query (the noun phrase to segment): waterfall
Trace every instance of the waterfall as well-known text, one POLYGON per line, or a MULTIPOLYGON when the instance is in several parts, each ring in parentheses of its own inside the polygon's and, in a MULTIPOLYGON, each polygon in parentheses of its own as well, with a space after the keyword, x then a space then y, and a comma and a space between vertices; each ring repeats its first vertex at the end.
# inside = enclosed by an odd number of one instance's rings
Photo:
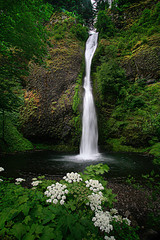
POLYGON ((86 43, 85 58, 86 70, 86 74, 84 80, 84 87, 83 107, 82 128, 82 133, 80 149, 80 156, 82 156, 85 158, 87 158, 98 153, 98 133, 97 120, 94 102, 90 78, 91 66, 92 59, 95 52, 97 46, 98 34, 99 33, 91 32, 91 34, 88 39, 86 43))

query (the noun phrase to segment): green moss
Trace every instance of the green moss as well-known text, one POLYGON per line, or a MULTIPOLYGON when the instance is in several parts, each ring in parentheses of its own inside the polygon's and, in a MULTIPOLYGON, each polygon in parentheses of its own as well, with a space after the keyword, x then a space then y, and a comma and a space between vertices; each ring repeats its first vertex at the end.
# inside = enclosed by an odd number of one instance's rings
MULTIPOLYGON (((0 148, 2 152, 8 152, 23 151, 32 150, 33 148, 33 147, 32 143, 23 137, 23 135, 22 135, 8 118, 6 118, 5 123, 4 140, 6 141, 0 140, 0 143, 1 147, 0 148)), ((2 129, 2 119, 0 122, 0 129, 2 129)))
POLYGON ((74 129, 75 129, 73 134, 72 135, 72 141, 74 145, 75 143, 78 147, 80 141, 81 131, 81 122, 80 105, 82 100, 81 99, 81 93, 80 91, 82 87, 83 70, 83 67, 81 71, 81 72, 78 77, 76 83, 76 85, 74 91, 75 89, 75 94, 74 94, 72 107, 74 115, 72 119, 74 127, 74 129))
POLYGON ((155 164, 159 164, 160 166, 160 142, 157 143, 152 146, 150 151, 148 152, 151 154, 155 157, 154 162, 155 164))
POLYGON ((120 138, 108 139, 106 142, 114 152, 142 152, 142 149, 132 148, 134 147, 125 145, 126 139, 123 137, 120 138))

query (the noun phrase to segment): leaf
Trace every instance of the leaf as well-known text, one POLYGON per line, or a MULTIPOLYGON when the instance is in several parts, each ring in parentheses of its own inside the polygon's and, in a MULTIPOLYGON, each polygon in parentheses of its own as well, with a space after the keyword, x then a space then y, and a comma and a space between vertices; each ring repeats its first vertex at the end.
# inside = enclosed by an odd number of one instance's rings
POLYGON ((26 195, 19 197, 18 201, 19 205, 28 201, 29 197, 28 199, 28 196, 24 196, 26 195))
POLYGON ((10 212, 10 208, 3 210, 0 214, 0 229, 3 229, 4 225, 5 227, 5 222, 9 216, 10 212))
POLYGON ((69 200, 66 205, 66 208, 71 209, 73 212, 76 208, 76 201, 74 200, 69 200))
POLYGON ((101 174, 101 175, 104 174, 104 173, 109 171, 109 168, 107 164, 101 164, 103 163, 95 165, 91 165, 85 168, 87 169, 83 172, 88 175, 93 176, 101 174))
POLYGON ((35 236, 33 235, 31 234, 33 233, 27 233, 23 238, 22 240, 35 240, 35 236))
POLYGON ((27 226, 30 220, 31 221, 32 220, 30 216, 26 216, 24 220, 23 219, 23 224, 24 222, 27 226))
POLYGON ((32 224, 30 231, 30 233, 34 234, 33 233, 39 234, 43 232, 44 226, 37 224, 32 224))
POLYGON ((56 237, 56 233, 58 234, 59 238, 59 240, 62 240, 62 233, 61 232, 57 232, 57 230, 55 234, 55 232, 54 228, 49 228, 51 227, 47 226, 44 228, 43 235, 39 238, 42 240, 54 240, 52 239, 56 240, 57 238, 56 237))
POLYGON ((11 230, 11 232, 17 239, 21 240, 23 235, 24 235, 27 230, 23 224, 21 223, 16 223, 11 230))

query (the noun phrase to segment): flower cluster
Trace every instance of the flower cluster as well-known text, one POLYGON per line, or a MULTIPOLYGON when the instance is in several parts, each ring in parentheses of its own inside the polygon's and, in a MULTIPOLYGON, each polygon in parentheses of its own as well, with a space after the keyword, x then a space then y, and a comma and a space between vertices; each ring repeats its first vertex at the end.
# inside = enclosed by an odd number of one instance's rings
POLYGON ((47 187, 47 191, 44 192, 44 196, 45 194, 46 196, 51 198, 47 199, 47 203, 48 202, 56 204, 57 204, 59 200, 60 202, 60 203, 62 206, 65 202, 66 197, 65 194, 68 194, 68 190, 65 188, 67 188, 66 185, 63 185, 57 182, 56 184, 52 184, 52 185, 47 187))
POLYGON ((107 240, 117 240, 113 237, 115 236, 109 236, 111 237, 105 236, 104 239, 107 240))
POLYGON ((101 204, 103 197, 102 193, 100 191, 99 194, 92 193, 92 195, 89 195, 88 198, 90 203, 86 204, 89 205, 90 205, 92 211, 97 211, 101 210, 101 204))
POLYGON ((63 179, 69 183, 75 182, 79 182, 83 180, 82 179, 80 175, 81 174, 70 172, 72 173, 67 173, 66 176, 63 177, 63 179))
POLYGON ((93 221, 95 226, 100 228, 101 231, 106 231, 104 232, 108 233, 113 230, 113 226, 109 223, 112 221, 112 217, 108 211, 104 212, 102 211, 98 211, 100 212, 95 212, 95 217, 92 218, 92 222, 93 221))
POLYGON ((124 218, 120 215, 115 215, 114 217, 113 215, 113 220, 115 220, 117 222, 121 222, 122 224, 123 221, 128 225, 132 224, 131 223, 131 222, 128 218, 124 218))
POLYGON ((16 178, 15 181, 16 181, 15 184, 18 185, 22 182, 26 180, 22 178, 16 178))
POLYGON ((104 190, 104 188, 101 183, 97 180, 93 180, 91 179, 88 181, 89 180, 85 181, 86 185, 86 187, 87 187, 94 192, 98 192, 99 191, 104 190))
POLYGON ((0 182, 4 181, 2 180, 4 179, 0 179, 0 182))
MULTIPOLYGON (((39 184, 43 182, 40 180, 35 180, 30 184, 34 187, 35 187, 39 185, 39 184)), ((33 179, 32 178, 32 180, 33 180, 33 179)))
POLYGON ((4 169, 4 168, 0 167, 0 172, 5 170, 4 169))
MULTIPOLYGON (((101 231, 105 231, 105 233, 111 233, 109 232, 113 230, 113 227, 111 223, 113 220, 121 223, 125 221, 126 224, 130 225, 131 221, 127 218, 123 218, 123 217, 119 215, 115 215, 119 212, 115 209, 111 209, 110 212, 108 211, 103 212, 102 210, 98 211, 95 211, 95 217, 92 218, 92 220, 94 223, 95 227, 99 227, 101 231)), ((109 240, 115 240, 114 236, 105 236, 104 239, 109 240)))

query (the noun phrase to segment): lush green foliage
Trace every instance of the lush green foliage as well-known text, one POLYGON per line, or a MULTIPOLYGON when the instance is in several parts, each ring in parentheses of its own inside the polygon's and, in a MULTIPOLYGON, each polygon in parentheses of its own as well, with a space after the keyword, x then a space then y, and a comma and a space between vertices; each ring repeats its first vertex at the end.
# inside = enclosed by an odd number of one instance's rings
POLYGON ((125 73, 123 69, 119 67, 119 66, 116 61, 112 60, 110 60, 110 61, 102 63, 100 67, 98 67, 97 71, 98 87, 100 91, 103 100, 104 100, 110 97, 117 96, 117 98, 121 89, 124 85, 125 81, 125 73))
MULTIPOLYGON (((100 240, 104 239, 104 232, 95 227, 92 219, 94 215, 94 211, 86 204, 88 201, 88 195, 92 194, 92 191, 90 187, 86 187, 86 177, 90 182, 90 176, 95 177, 108 171, 108 166, 100 164, 96 166, 91 166, 87 168, 84 174, 80 174, 83 180, 80 181, 68 182, 66 178, 63 179, 58 186, 65 186, 67 189, 67 193, 65 202, 59 203, 58 201, 50 203, 44 195, 44 190, 46 196, 49 192, 50 186, 57 186, 54 180, 45 180, 43 175, 37 179, 33 179, 33 186, 39 185, 30 189, 24 188, 20 185, 16 185, 7 181, 0 182, 0 189, 1 193, 0 198, 0 237, 4 239, 24 239, 28 240, 41 239, 47 240, 52 239, 58 240, 65 239, 75 239, 79 240, 84 239, 100 240), (48 191, 45 191, 47 186, 48 191)), ((120 236, 126 235, 127 239, 139 239, 138 235, 136 234, 135 229, 127 224, 126 220, 117 215, 121 220, 112 222, 116 239, 120 239, 120 236)), ((105 187, 102 191, 103 193, 103 208, 112 205, 115 196, 112 194, 111 190, 105 187)), ((21 180, 17 178, 16 183, 21 180)), ((115 209, 111 210, 116 214, 115 209)), ((72 177, 75 173, 71 173, 72 177)))
POLYGON ((105 10, 100 10, 98 13, 97 20, 95 26, 101 37, 106 37, 104 36, 108 37, 107 36, 109 37, 114 35, 115 29, 115 28, 110 16, 108 16, 105 10))
POLYGON ((51 3, 56 10, 57 10, 61 9, 62 11, 66 10, 70 12, 72 12, 76 15, 78 15, 80 19, 85 21, 85 23, 89 24, 93 19, 93 14, 92 5, 90 0, 64 0, 58 0, 60 1, 54 0, 47 0, 45 1, 51 3))
MULTIPOLYGON (((6 1, 1 1, 0 5, 0 9, 2 13, 0 17, 0 25, 1 29, 0 38, 0 43, 1 47, 0 52, 0 64, 1 68, 0 75, 0 115, 2 120, 0 125, 2 134, 0 137, 2 141, 1 150, 5 151, 9 146, 9 151, 13 150, 15 151, 17 146, 17 151, 25 150, 24 145, 21 147, 17 145, 17 136, 14 148, 14 138, 8 142, 7 135, 9 136, 13 134, 12 127, 8 127, 7 122, 5 119, 5 115, 9 115, 13 112, 12 116, 16 116, 15 111, 19 112, 21 107, 24 103, 22 87, 25 87, 26 76, 29 74, 29 63, 34 62, 45 65, 44 63, 46 59, 48 46, 51 47, 51 38, 57 41, 67 38, 66 44, 69 44, 72 37, 78 43, 77 39, 80 40, 79 45, 88 38, 88 28, 81 24, 82 20, 78 15, 74 13, 74 8, 79 4, 74 1, 68 1, 68 4, 72 4, 73 9, 69 8, 63 9, 64 15, 61 19, 54 24, 54 29, 48 31, 51 25, 47 23, 51 19, 51 15, 59 8, 54 9, 52 5, 41 0, 17 1, 12 1, 8 0, 6 1), (73 10, 73 12, 69 12, 65 9, 73 10), (7 134, 3 133, 7 132, 7 134)), ((61 1, 56 2, 62 9, 67 2, 61 1)), ((15 122, 13 118, 11 124, 17 127, 18 117, 15 122)), ((28 118, 33 112, 33 108, 32 111, 27 113, 28 118)), ((89 1, 84 3, 89 7, 89 1)), ((22 143, 22 139, 20 136, 19 143, 22 143)), ((26 120, 21 118, 22 122, 26 120)), ((30 148, 26 147, 26 151, 30 148)))
POLYGON ((5 152, 10 152, 21 151, 32 150, 33 148, 33 147, 32 143, 23 137, 21 133, 17 130, 18 127, 15 122, 17 120, 18 122, 18 117, 16 113, 7 113, 5 114, 4 125, 4 130, 3 127, 3 117, 1 113, 0 116, 0 130, 1 128, 0 135, 0 151, 5 152))
MULTIPOLYGON (((30 60, 41 62, 42 64, 42 60, 47 51, 46 45, 47 39, 47 32, 44 25, 46 21, 48 21, 51 15, 53 10, 52 6, 48 4, 44 4, 42 0, 38 1, 37 0, 21 1, 12 1, 8 0, 6 1, 1 1, 0 6, 1 15, 0 16, 0 26, 1 30, 0 37, 0 64, 1 68, 0 75, 0 114, 4 117, 5 114, 9 114, 10 112, 19 110, 19 106, 23 104, 22 96, 21 91, 21 87, 23 83, 23 77, 28 74, 28 64, 30 60)), ((4 125, 5 121, 3 118, 3 129, 2 132, 4 132, 5 128, 11 129, 10 124, 6 126, 4 125)), ((7 140, 2 137, 3 143, 7 140)))
POLYGON ((52 10, 49 4, 45 5, 44 6, 43 1, 32 0, 28 1, 12 1, 9 0, 5 1, 1 1, 0 6, 1 11, 0 22, 1 33, 0 34, 0 46, 1 44, 0 53, 0 62, 1 66, 0 79, 0 109, 12 109, 15 105, 17 101, 16 90, 19 89, 18 86, 19 82, 23 76, 27 74, 27 70, 28 62, 33 59, 37 61, 41 61, 43 57, 46 52, 46 47, 45 43, 47 39, 46 31, 43 25, 45 21, 49 20, 52 10))
MULTIPOLYGON (((99 122, 100 144, 105 144, 115 151, 140 151, 144 148, 156 157, 155 163, 159 161, 159 143, 160 139, 159 132, 160 128, 159 121, 159 83, 158 76, 154 83, 149 84, 148 78, 150 78, 150 76, 143 77, 143 70, 139 71, 141 64, 143 69, 144 65, 146 65, 146 70, 152 63, 151 71, 156 72, 159 65, 158 54, 155 49, 159 50, 159 34, 160 30, 159 19, 159 9, 160 5, 159 2, 150 9, 146 8, 138 18, 125 20, 123 18, 124 29, 116 29, 115 35, 109 39, 107 36, 100 35, 100 41, 93 60, 94 68, 96 70, 96 74, 94 74, 94 87, 97 94, 96 103, 99 115, 99 122), (143 62, 137 67, 136 60, 139 58, 143 62), (132 72, 137 71, 137 76, 132 76, 132 72), (125 72, 121 66, 125 68, 127 72, 125 72), (143 58, 143 53, 147 54, 143 58)), ((132 8, 125 6, 126 10, 123 9, 124 14, 130 13, 132 8)), ((124 1, 120 4, 129 4, 137 1, 124 1)), ((103 19, 105 19, 108 11, 104 11, 103 19)), ((102 22, 102 30, 103 28, 103 20, 102 22)), ((142 4, 137 2, 140 6, 142 4)), ((137 10, 135 5, 135 11, 137 10)))

